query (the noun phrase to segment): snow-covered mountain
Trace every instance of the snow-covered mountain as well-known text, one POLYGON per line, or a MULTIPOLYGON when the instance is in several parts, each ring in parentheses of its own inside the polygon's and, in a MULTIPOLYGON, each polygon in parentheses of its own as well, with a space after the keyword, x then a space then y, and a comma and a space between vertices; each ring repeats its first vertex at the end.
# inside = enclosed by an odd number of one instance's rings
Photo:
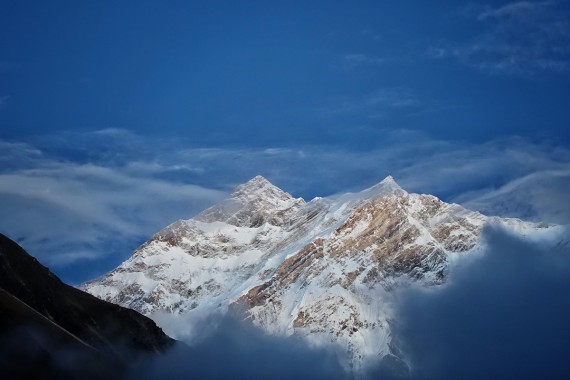
POLYGON ((183 316, 186 324, 162 324, 165 331, 176 338, 185 339, 192 334, 192 320, 217 313, 235 312, 270 333, 282 335, 299 335, 315 345, 335 345, 348 353, 349 364, 358 368, 370 358, 399 356, 392 340, 390 328, 395 314, 390 302, 392 290, 400 284, 413 282, 428 286, 440 284, 446 280, 450 263, 455 258, 485 248, 481 230, 489 223, 499 224, 517 234, 537 236, 549 233, 549 227, 513 219, 490 218, 455 204, 448 204, 431 195, 409 194, 390 177, 364 191, 325 198, 316 198, 308 202, 290 195, 259 176, 238 187, 224 203, 211 207, 192 219, 178 221, 160 231, 135 251, 130 258, 109 274, 83 285, 82 289, 102 299, 135 309, 153 318, 160 324, 165 313, 183 316))

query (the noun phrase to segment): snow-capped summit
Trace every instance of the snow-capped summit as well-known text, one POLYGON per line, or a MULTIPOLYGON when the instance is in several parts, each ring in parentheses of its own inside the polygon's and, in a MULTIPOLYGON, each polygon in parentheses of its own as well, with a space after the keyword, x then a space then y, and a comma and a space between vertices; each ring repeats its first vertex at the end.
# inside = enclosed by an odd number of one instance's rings
POLYGON ((244 200, 248 200, 262 197, 279 198, 283 199, 292 198, 290 194, 286 193, 262 176, 258 175, 245 183, 240 185, 232 192, 231 197, 244 200))
POLYGON ((383 179, 379 184, 383 184, 386 185, 388 184, 397 186, 399 189, 399 186, 391 175, 389 175, 383 179))
POLYGON ((237 187, 226 201, 219 205, 214 206, 199 214, 195 219, 203 222, 222 221, 233 225, 246 227, 259 226, 266 222, 272 225, 280 225, 305 202, 302 198, 294 198, 288 193, 275 186, 262 176, 257 176, 249 181, 237 187))
POLYGON ((389 175, 381 181, 373 186, 360 192, 359 194, 364 197, 377 197, 377 196, 400 193, 406 193, 396 182, 393 177, 389 175))
MULTIPOLYGON (((97 280, 84 284, 82 288, 100 298, 133 308, 152 317, 155 312, 186 315, 188 321, 218 312, 238 312, 254 324, 273 334, 300 336, 317 345, 336 345, 346 350, 351 366, 358 368, 371 358, 399 355, 391 337, 391 322, 394 317, 389 294, 399 283, 414 282, 430 287, 446 281, 450 260, 483 248, 482 229, 487 223, 501 223, 514 233, 539 234, 547 228, 517 220, 492 219, 454 204, 448 204, 433 196, 407 193, 389 176, 376 185, 360 192, 314 199, 309 202, 291 196, 259 176, 238 187, 225 202, 208 209, 192 219, 179 221, 165 228, 136 250, 132 257, 108 274, 97 280)), ((192 327, 163 324, 165 331, 177 338, 186 339, 192 327)))

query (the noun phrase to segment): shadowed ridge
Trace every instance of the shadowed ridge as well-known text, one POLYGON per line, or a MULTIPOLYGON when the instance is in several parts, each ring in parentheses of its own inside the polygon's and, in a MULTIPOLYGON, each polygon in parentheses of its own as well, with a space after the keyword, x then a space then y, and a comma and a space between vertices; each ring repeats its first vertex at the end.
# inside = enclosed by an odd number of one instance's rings
POLYGON ((77 371, 90 371, 91 367, 100 368, 99 375, 113 368, 115 372, 126 368, 137 355, 164 352, 176 342, 168 337, 153 321, 137 312, 102 300, 66 284, 9 238, 0 234, 0 340, 0 348, 3 358, 0 362, 0 368, 15 371, 24 370, 26 374, 32 374, 36 365, 48 371, 53 370, 55 375, 60 376, 61 352, 66 352, 82 359, 74 360, 73 369, 77 371), (21 358, 15 361, 6 359, 11 357, 21 358))

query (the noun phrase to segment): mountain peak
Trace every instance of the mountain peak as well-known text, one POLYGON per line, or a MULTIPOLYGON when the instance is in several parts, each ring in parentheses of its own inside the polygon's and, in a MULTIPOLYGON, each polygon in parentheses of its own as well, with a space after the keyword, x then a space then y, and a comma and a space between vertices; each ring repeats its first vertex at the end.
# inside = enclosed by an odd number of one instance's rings
POLYGON ((280 198, 286 197, 287 198, 291 198, 291 196, 273 184, 263 176, 258 175, 248 181, 236 187, 234 191, 232 192, 231 197, 243 200, 262 197, 264 198, 277 196, 280 198))
POLYGON ((360 192, 361 195, 368 197, 391 194, 401 192, 405 193, 405 191, 399 186, 391 175, 389 175, 381 181, 373 186, 360 192))
POLYGON ((384 179, 374 186, 372 187, 374 188, 378 187, 382 187, 386 189, 389 189, 393 191, 398 190, 403 190, 390 174, 388 176, 384 178, 384 179))
POLYGON ((299 206, 305 203, 302 198, 294 198, 288 193, 275 186, 265 178, 259 175, 236 187, 227 200, 204 211, 194 218, 197 220, 206 222, 219 221, 223 221, 238 226, 258 226, 266 221, 274 225, 282 224, 283 215, 296 212, 299 206))
POLYGON ((248 187, 271 186, 274 186, 269 180, 264 177, 260 175, 256 175, 256 176, 239 186, 248 187))

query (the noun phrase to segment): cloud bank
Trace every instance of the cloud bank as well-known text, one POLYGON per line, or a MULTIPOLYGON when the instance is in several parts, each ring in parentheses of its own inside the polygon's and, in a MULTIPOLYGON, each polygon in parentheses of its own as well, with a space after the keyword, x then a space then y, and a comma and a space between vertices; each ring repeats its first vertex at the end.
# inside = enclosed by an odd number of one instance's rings
POLYGON ((189 347, 181 343, 172 351, 154 361, 144 363, 131 374, 130 379, 180 378, 217 379, 292 379, 298 378, 313 379, 346 379, 346 374, 339 364, 335 352, 311 349, 301 342, 291 338, 283 338, 267 335, 257 329, 245 325, 234 319, 227 317, 211 318, 206 325, 201 327, 211 333, 189 347))
POLYGON ((430 289, 407 290, 401 294, 396 330, 400 345, 411 366, 411 379, 485 379, 489 378, 512 379, 567 379, 570 375, 570 364, 567 359, 570 348, 570 329, 567 324, 570 317, 570 301, 567 295, 570 290, 570 236, 568 232, 558 245, 546 246, 521 240, 497 229, 489 229, 484 233, 489 247, 484 255, 455 268, 449 283, 441 287, 430 289))
POLYGON ((295 196, 307 198, 365 189, 391 174, 408 191, 433 194, 447 201, 458 201, 491 214, 539 219, 548 222, 569 223, 554 200, 564 201, 570 191, 569 173, 570 151, 553 143, 531 141, 516 137, 477 144, 438 140, 414 131, 358 131, 373 134, 381 146, 367 150, 353 150, 336 146, 276 146, 253 148, 231 147, 197 147, 188 141, 137 135, 121 129, 107 129, 98 131, 70 132, 31 138, 27 141, 0 141, 0 210, 11 217, 0 219, 0 229, 57 272, 71 267, 76 275, 65 280, 78 282, 93 278, 115 267, 152 234, 176 220, 190 218, 203 209, 221 200, 236 186, 259 174, 295 196), (502 207, 504 195, 519 200, 510 210, 502 207), (528 182, 532 179, 535 191, 529 192, 528 182), (93 265, 81 266, 88 259, 93 265))

